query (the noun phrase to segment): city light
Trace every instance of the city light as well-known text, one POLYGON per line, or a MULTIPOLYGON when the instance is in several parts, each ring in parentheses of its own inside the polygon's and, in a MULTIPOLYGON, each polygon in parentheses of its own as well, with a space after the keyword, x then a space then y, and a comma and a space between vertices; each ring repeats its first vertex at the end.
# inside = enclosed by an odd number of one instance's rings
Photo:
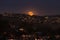
POLYGON ((25 29, 21 28, 18 30, 22 31, 25 29))
POLYGON ((13 39, 7 39, 10 40, 15 40, 13 39))

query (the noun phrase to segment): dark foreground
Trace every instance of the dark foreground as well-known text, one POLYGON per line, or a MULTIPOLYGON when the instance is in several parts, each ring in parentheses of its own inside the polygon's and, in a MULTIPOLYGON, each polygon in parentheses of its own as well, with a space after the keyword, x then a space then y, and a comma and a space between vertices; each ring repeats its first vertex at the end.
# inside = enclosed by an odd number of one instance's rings
POLYGON ((32 16, 26 15, 22 14, 24 15, 20 14, 21 15, 17 14, 13 14, 15 15, 8 15, 10 16, 6 15, 0 15, 0 40, 60 40, 60 16, 32 16))

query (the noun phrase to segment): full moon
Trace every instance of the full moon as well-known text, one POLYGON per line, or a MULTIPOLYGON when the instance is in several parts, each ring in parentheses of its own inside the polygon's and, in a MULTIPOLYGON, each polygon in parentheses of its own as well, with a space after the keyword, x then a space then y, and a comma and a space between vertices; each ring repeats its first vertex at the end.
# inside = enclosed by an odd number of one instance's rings
POLYGON ((30 12, 29 10, 28 15, 33 16, 33 12, 31 10, 30 12))

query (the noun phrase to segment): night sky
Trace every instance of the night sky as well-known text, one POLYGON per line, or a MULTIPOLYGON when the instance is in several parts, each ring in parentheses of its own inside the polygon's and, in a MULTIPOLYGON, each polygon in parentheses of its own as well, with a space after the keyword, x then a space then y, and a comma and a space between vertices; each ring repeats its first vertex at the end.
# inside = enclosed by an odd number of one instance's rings
POLYGON ((42 15, 60 15, 60 0, 0 0, 0 13, 8 12, 9 13, 19 13, 28 11, 32 10, 37 12, 34 14, 42 15))

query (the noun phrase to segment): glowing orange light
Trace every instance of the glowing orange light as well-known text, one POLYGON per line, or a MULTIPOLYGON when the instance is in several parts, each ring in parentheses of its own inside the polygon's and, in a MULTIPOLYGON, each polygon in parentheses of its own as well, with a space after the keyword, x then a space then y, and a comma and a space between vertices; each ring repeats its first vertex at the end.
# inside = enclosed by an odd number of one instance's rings
POLYGON ((28 15, 33 16, 33 12, 29 11, 31 12, 28 12, 28 15))

